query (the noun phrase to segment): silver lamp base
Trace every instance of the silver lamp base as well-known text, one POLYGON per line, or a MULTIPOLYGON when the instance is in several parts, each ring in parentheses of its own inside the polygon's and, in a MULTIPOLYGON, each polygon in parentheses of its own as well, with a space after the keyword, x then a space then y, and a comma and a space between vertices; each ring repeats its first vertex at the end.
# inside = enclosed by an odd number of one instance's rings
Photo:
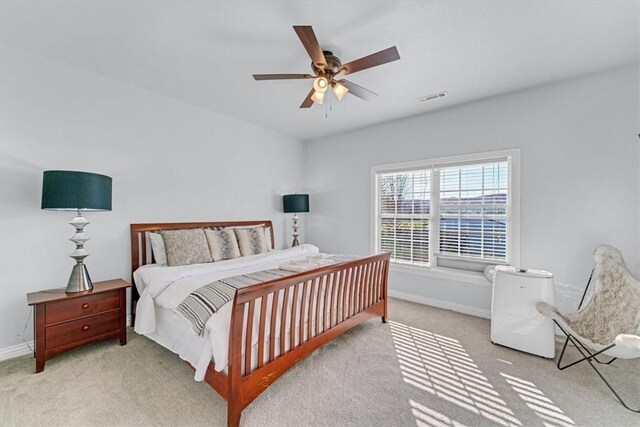
POLYGON ((298 221, 300 220, 296 212, 294 214, 292 218, 293 222, 292 230, 293 229, 292 237, 293 237, 292 247, 300 246, 299 245, 299 241, 298 239, 299 235, 298 231, 299 227, 298 221))
POLYGON ((84 217, 81 210, 79 209, 76 217, 69 223, 76 228, 76 233, 69 240, 76 244, 76 248, 70 256, 77 262, 73 269, 65 291, 67 293, 83 292, 92 290, 93 286, 86 267, 83 261, 89 254, 84 248, 84 243, 89 239, 85 234, 83 230, 85 226, 90 223, 84 217))
POLYGON ((89 291, 93 289, 93 286, 85 264, 83 263, 77 263, 73 268, 65 292, 70 293, 89 291))

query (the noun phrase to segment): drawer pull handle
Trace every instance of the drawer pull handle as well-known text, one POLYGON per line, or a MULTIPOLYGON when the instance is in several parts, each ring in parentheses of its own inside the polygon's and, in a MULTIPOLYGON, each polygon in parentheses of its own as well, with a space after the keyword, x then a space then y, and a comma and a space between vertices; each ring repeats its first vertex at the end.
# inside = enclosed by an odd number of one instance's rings
POLYGON ((84 325, 82 328, 83 331, 87 331, 89 329, 89 325, 84 325))
POLYGON ((83 309, 87 309, 89 306, 89 304, 87 303, 83 304, 82 307, 83 309))

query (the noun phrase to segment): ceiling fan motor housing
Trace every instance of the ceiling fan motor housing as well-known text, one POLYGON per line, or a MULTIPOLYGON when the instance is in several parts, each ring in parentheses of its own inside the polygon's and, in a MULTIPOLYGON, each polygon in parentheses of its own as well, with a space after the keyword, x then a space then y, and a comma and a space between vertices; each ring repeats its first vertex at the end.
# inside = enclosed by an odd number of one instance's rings
POLYGON ((328 74, 332 75, 337 74, 342 64, 340 59, 336 56, 330 51, 323 51, 324 56, 326 60, 326 67, 322 68, 318 67, 312 62, 311 67, 316 75, 328 74))

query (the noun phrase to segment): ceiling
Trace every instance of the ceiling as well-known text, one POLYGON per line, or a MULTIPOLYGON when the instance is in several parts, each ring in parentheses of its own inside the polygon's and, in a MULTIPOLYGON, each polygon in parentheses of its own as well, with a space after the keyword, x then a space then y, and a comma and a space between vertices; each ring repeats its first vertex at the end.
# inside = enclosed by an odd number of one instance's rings
POLYGON ((1 42, 212 111, 307 140, 500 94, 640 61, 640 2, 636 1, 539 1, 365 2, 330 1, 318 2, 214 2, 196 1, 76 2, 2 2, 1 42), (312 25, 323 49, 331 50, 345 62, 396 45, 402 60, 350 75, 348 79, 379 94, 376 101, 368 103, 349 95, 340 103, 335 98, 327 115, 324 105, 305 110, 298 108, 310 89, 312 81, 300 80, 256 82, 252 73, 310 73, 310 59, 291 26, 312 25), (418 104, 416 97, 447 90, 448 98, 418 104))

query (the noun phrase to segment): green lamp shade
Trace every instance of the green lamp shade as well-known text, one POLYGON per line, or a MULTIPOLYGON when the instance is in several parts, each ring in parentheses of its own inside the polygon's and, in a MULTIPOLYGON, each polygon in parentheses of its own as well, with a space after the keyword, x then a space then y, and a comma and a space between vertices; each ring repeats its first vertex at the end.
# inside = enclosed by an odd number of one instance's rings
POLYGON ((309 198, 308 194, 290 194, 283 196, 283 203, 284 213, 305 213, 309 212, 309 198))
POLYGON ((42 199, 41 208, 48 210, 71 210, 98 211, 110 211, 112 207, 112 178, 104 175, 84 172, 50 170, 43 173, 42 199))

